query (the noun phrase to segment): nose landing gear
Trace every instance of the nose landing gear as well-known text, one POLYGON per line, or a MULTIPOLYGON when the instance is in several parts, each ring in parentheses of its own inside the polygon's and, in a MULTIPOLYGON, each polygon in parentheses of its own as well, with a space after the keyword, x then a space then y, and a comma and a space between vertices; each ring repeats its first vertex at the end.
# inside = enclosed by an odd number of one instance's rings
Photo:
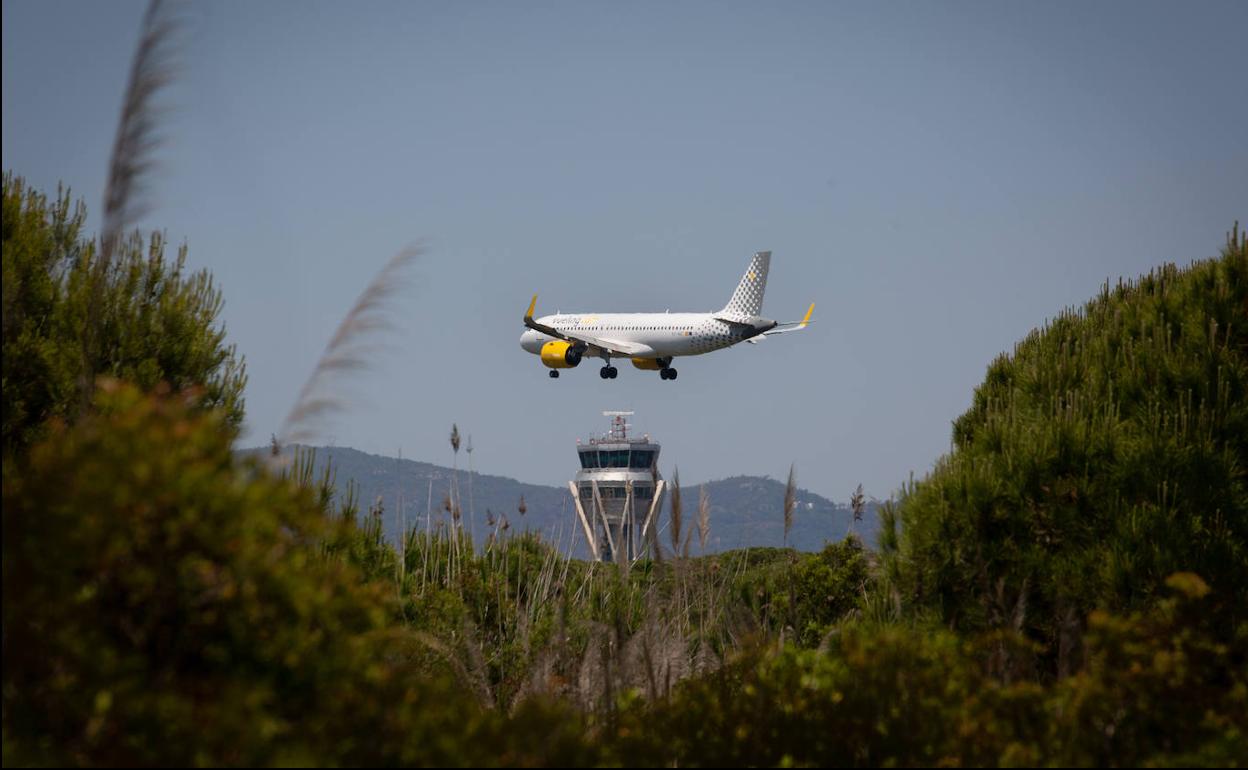
POLYGON ((558 378, 560 375, 559 371, 551 369, 549 373, 549 377, 552 378, 558 378))

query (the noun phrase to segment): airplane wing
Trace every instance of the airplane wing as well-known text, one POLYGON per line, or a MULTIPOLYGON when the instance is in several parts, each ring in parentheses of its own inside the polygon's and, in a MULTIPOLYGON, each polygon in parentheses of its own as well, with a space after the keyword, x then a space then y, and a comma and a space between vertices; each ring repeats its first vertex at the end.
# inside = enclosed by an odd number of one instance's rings
POLYGON ((614 355, 623 356, 645 355, 652 352, 650 348, 633 343, 603 338, 599 338, 572 332, 565 332, 561 335, 566 339, 581 342, 592 348, 598 348, 614 355))
POLYGON ((578 332, 559 330, 544 324, 536 322, 533 317, 537 297, 535 293, 524 319, 525 326, 529 328, 559 339, 571 342, 578 342, 587 346, 613 355, 624 356, 644 355, 651 352, 648 347, 629 342, 596 337, 578 332))

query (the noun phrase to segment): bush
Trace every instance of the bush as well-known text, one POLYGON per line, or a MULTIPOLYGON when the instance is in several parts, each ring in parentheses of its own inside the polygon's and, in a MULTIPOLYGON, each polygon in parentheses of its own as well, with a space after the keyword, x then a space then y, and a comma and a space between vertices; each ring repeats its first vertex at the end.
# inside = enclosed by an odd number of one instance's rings
POLYGON ((155 232, 146 240, 137 231, 121 241, 107 270, 101 270, 94 243, 81 234, 87 211, 81 203, 71 206, 68 191, 60 190, 52 200, 25 185, 22 179, 6 173, 3 178, 3 450, 6 457, 23 450, 39 437, 49 419, 75 420, 90 403, 95 376, 112 376, 151 390, 163 383, 178 391, 194 388, 199 407, 223 409, 229 424, 240 425, 243 413, 244 366, 217 323, 223 299, 206 271, 186 274, 186 247, 179 248, 176 260, 166 259, 164 236, 155 232))
MULTIPOLYGON (((871 580, 871 574, 866 552, 858 538, 851 536, 842 541, 826 543, 822 551, 812 554, 777 548, 761 548, 727 552, 699 560, 732 577, 732 602, 728 609, 738 625, 768 635, 778 634, 787 627, 786 638, 804 647, 814 647, 848 615, 857 609, 871 580)), ((700 574, 698 580, 709 581, 712 575, 700 574)))
POLYGON ((799 624, 799 642, 805 646, 817 646, 845 615, 858 606, 869 581, 869 572, 866 556, 860 541, 851 536, 839 543, 828 543, 820 553, 803 557, 795 568, 795 615, 799 624))
POLYGON ((416 665, 424 644, 390 620, 395 616, 393 588, 363 581, 354 568, 322 547, 332 529, 312 493, 255 466, 237 466, 230 449, 233 433, 221 412, 203 413, 181 399, 143 395, 131 386, 108 385, 99 393, 98 413, 69 428, 57 427, 21 463, 4 463, 3 711, 6 763, 121 764, 427 763, 446 764, 539 763, 590 759, 579 741, 580 721, 562 709, 534 702, 522 707, 523 731, 503 714, 483 708, 456 681, 423 673, 416 665))
POLYGON ((653 704, 631 699, 611 733, 610 748, 621 763, 660 766, 765 766, 1164 765, 1181 764, 1237 766, 1248 753, 1248 678, 1244 642, 1248 642, 1248 627, 1241 627, 1235 647, 1220 642, 1209 619, 1208 588, 1196 575, 1178 574, 1168 581, 1172 594, 1146 613, 1094 615, 1088 639, 1088 667, 1077 676, 1046 686, 995 668, 1001 650, 1020 651, 1032 644, 1011 632, 994 632, 968 639, 945 630, 893 625, 847 627, 821 651, 766 647, 747 649, 716 673, 681 683, 672 696, 653 704))
POLYGON ((1196 263, 1185 269, 1167 265, 1134 282, 1108 286, 1079 312, 1065 312, 992 364, 968 411, 954 423, 954 448, 924 480, 906 489, 896 510, 885 516, 884 551, 887 579, 913 610, 932 611, 955 629, 1017 628, 1041 643, 1047 671, 1064 674, 1076 670, 1083 619, 1091 609, 1124 610, 1147 607, 1160 593, 1166 576, 1179 571, 1199 572, 1208 582, 1224 636, 1248 616, 1248 503, 1248 321, 1248 247, 1236 231, 1219 259, 1196 263))

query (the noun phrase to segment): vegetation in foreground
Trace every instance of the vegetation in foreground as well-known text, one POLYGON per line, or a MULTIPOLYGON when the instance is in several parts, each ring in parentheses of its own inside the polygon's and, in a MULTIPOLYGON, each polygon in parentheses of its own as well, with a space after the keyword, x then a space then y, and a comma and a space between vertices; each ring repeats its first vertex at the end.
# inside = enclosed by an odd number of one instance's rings
POLYGON ((497 533, 474 547, 452 518, 438 531, 409 533, 398 549, 381 538, 378 514, 332 495, 332 478, 314 476, 307 455, 288 466, 238 459, 232 451, 241 414, 242 369, 217 322, 221 302, 209 279, 163 261, 163 241, 134 236, 109 270, 92 270, 93 250, 65 193, 49 201, 9 174, 4 178, 3 747, 5 764, 839 764, 1243 764, 1248 756, 1248 645, 1245 469, 1248 465, 1248 248, 1236 230, 1220 257, 1106 289, 1082 310, 1066 312, 994 364, 956 428, 954 450, 889 508, 879 557, 851 538, 812 555, 770 548, 689 559, 677 548, 624 569, 569 560, 535 538, 497 533))

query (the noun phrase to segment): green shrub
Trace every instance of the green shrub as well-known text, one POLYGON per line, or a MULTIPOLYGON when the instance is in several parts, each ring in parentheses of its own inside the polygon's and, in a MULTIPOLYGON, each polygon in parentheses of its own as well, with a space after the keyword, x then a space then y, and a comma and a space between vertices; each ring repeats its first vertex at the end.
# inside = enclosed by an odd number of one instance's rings
POLYGON ((1087 637, 1088 659, 1083 671, 1056 684, 1049 702, 1050 727, 1047 738, 1061 764, 1071 766, 1111 765, 1190 766, 1242 766, 1248 755, 1248 623, 1241 623, 1228 641, 1221 638, 1209 586, 1197 575, 1179 572, 1165 582, 1169 594, 1148 612, 1115 615, 1099 611, 1091 615, 1087 637))
POLYGON ((1079 675, 1048 685, 1017 677, 997 664, 1032 645, 1012 632, 994 632, 968 639, 945 630, 895 625, 848 625, 820 651, 760 646, 740 652, 731 663, 715 673, 681 683, 672 696, 652 704, 631 698, 611 731, 610 749, 621 763, 659 766, 791 766, 1138 765, 1207 764, 1236 767, 1248 753, 1248 626, 1241 627, 1234 646, 1220 642, 1210 618, 1208 588, 1198 576, 1182 573, 1167 580, 1171 594, 1145 613, 1093 615, 1088 641, 1088 665, 1079 675))
POLYGON ((71 206, 69 193, 60 189, 53 200, 26 186, 22 179, 6 172, 3 178, 3 450, 6 457, 31 445, 50 418, 75 419, 90 402, 95 376, 108 376, 131 382, 148 391, 163 383, 179 391, 193 389, 200 407, 224 409, 228 423, 238 425, 243 417, 244 368, 233 347, 225 345, 225 332, 217 323, 222 307, 221 294, 206 271, 187 274, 185 245, 173 260, 166 259, 164 236, 154 232, 146 241, 137 231, 122 240, 107 271, 100 271, 94 242, 81 234, 87 211, 80 202, 71 206))
POLYGON ((799 642, 805 646, 816 646, 849 612, 857 607, 870 579, 866 556, 860 541, 852 536, 839 543, 828 543, 820 553, 804 556, 795 567, 795 616, 798 622, 799 642))
POLYGON ((6 763, 127 764, 421 763, 448 764, 540 763, 592 759, 582 747, 580 721, 563 709, 530 702, 520 713, 524 730, 499 712, 483 708, 459 682, 425 673, 417 664, 425 645, 393 622, 393 586, 364 582, 354 567, 322 548, 333 529, 312 492, 257 468, 237 465, 230 448, 233 434, 221 412, 200 412, 176 398, 145 396, 130 386, 107 385, 100 393, 97 413, 68 428, 56 428, 21 461, 4 464, 3 713, 6 763))
POLYGON ((955 629, 1018 628, 1041 643, 1048 670, 1063 673, 1076 670, 1082 621, 1093 608, 1113 610, 1145 607, 1158 595, 1168 574, 1195 571, 1208 581, 1224 635, 1248 615, 1248 397, 1248 248, 1236 231, 1219 258, 1185 267, 1164 266, 1135 282, 1106 288, 1079 312, 1065 312, 993 363, 969 410, 954 423, 954 448, 923 481, 906 488, 897 509, 887 516, 882 541, 888 582, 914 610, 931 610, 955 629))
POLYGON ((786 627, 791 628, 785 638, 802 646, 815 647, 848 614, 857 609, 871 578, 866 552, 858 539, 851 536, 840 542, 826 544, 822 551, 812 554, 777 548, 761 548, 728 552, 694 561, 702 569, 696 572, 699 580, 710 580, 713 576, 706 573, 706 566, 714 565, 715 571, 731 576, 732 605, 727 609, 739 624, 766 635, 777 635, 786 627))

